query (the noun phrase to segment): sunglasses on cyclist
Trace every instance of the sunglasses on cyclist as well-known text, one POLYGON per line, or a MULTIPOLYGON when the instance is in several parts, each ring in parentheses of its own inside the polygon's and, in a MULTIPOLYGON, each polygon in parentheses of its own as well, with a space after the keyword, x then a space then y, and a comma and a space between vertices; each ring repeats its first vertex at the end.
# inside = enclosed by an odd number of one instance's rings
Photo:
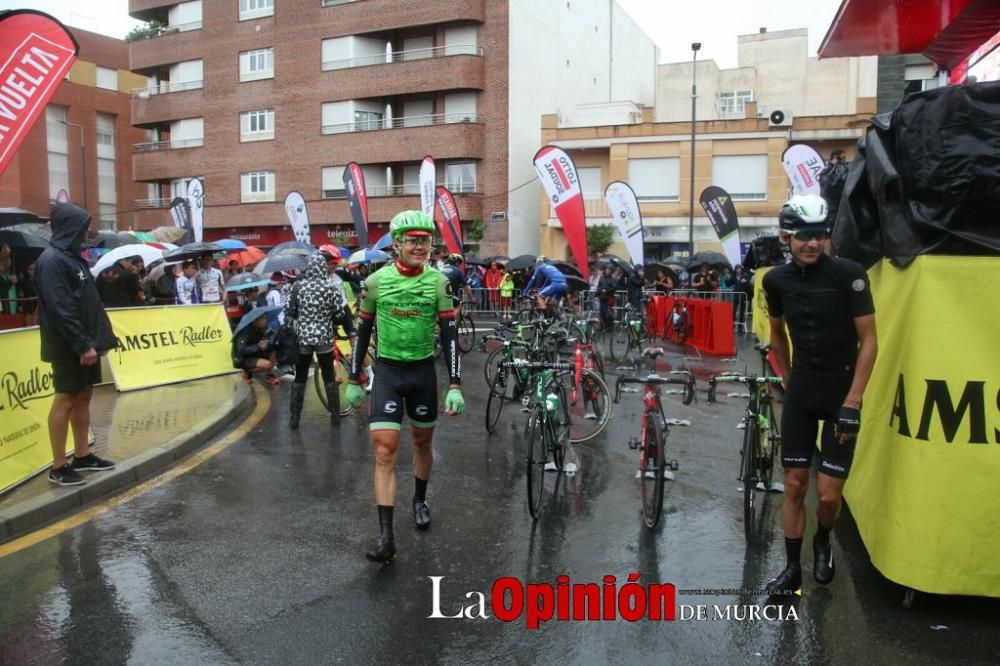
POLYGON ((804 242, 808 242, 814 240, 821 241, 826 240, 829 236, 829 232, 826 230, 820 230, 816 231, 810 230, 801 230, 791 233, 792 237, 797 241, 804 242))
POLYGON ((421 247, 431 245, 431 238, 427 236, 404 236, 402 239, 402 243, 408 246, 415 247, 421 247))

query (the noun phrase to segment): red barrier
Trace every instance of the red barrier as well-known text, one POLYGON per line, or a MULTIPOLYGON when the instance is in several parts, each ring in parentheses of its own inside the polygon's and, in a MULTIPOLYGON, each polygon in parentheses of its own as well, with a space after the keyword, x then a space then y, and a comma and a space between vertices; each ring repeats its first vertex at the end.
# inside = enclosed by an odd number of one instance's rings
MULTIPOLYGON (((723 356, 731 356, 736 354, 732 303, 728 302, 689 298, 683 300, 686 304, 690 326, 690 331, 685 343, 707 354, 723 356)), ((651 334, 666 339, 677 341, 673 333, 672 316, 676 299, 670 296, 658 296, 652 298, 647 309, 647 331, 651 334)))

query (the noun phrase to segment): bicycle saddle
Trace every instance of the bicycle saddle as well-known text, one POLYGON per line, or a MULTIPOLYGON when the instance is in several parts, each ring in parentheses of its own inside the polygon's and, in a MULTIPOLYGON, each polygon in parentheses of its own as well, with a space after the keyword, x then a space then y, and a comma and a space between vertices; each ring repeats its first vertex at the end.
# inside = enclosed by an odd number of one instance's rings
POLYGON ((643 350, 643 355, 649 358, 654 359, 665 354, 664 348, 660 347, 651 347, 643 350))

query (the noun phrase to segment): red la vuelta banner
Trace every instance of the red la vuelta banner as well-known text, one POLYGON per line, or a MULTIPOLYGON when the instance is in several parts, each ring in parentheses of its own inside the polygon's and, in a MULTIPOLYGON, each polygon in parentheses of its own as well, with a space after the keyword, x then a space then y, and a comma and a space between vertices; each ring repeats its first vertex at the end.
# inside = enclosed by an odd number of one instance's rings
POLYGON ((533 160, 534 167, 560 222, 570 247, 576 264, 585 280, 589 279, 585 213, 582 192, 576 168, 571 158, 561 149, 551 146, 540 148, 533 160))
POLYGON ((438 186, 436 191, 435 221, 439 232, 444 240, 450 253, 464 254, 461 224, 457 205, 451 192, 443 186, 438 186))
POLYGON ((5 172, 21 144, 77 58, 79 47, 72 35, 59 21, 44 13, 30 10, 15 10, 0 15, 0 176, 5 172))

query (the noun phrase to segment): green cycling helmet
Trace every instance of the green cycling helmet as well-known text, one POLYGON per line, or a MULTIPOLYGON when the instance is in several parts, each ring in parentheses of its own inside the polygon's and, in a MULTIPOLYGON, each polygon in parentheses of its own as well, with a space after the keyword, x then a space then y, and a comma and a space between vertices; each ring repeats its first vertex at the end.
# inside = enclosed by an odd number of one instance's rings
POLYGON ((432 235, 435 230, 435 225, 432 219, 422 211, 416 210, 407 210, 401 212, 394 216, 390 222, 390 231, 391 237, 395 240, 399 239, 403 234, 408 232, 418 235, 432 235))

